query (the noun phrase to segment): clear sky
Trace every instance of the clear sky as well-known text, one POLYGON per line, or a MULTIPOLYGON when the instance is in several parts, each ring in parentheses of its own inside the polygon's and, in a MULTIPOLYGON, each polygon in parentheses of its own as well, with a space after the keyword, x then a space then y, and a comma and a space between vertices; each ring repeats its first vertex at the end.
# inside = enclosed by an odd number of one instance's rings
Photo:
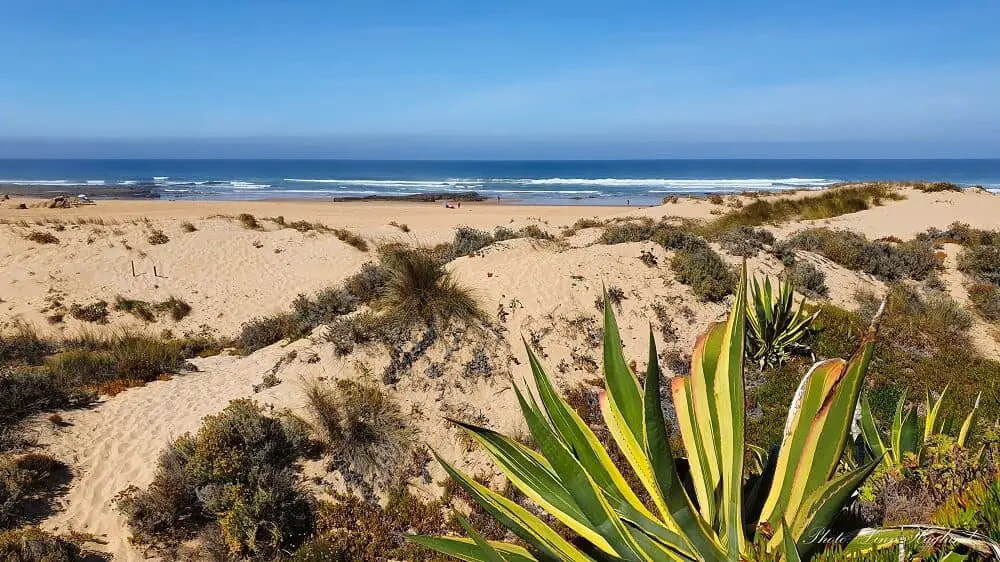
POLYGON ((499 0, 432 1, 0 0, 0 156, 25 156, 59 149, 72 156, 99 138, 109 152, 182 145, 197 152, 295 152, 296 147, 348 157, 517 157, 522 154, 561 157, 617 157, 758 155, 776 146, 808 156, 1000 156, 1000 1, 866 0, 771 2, 726 1, 674 2, 499 0))

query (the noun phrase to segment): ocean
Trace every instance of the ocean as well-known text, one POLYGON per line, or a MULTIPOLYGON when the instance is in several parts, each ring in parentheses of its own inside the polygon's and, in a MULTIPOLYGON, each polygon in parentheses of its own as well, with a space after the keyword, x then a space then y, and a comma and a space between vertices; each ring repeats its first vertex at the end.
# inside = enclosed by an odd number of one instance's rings
POLYGON ((979 185, 1000 192, 1000 160, 940 160, 918 159, 896 160, 782 160, 776 159, 565 161, 433 161, 281 160, 108 160, 0 160, 0 184, 13 184, 72 191, 73 187, 86 186, 89 192, 99 192, 100 186, 135 186, 151 189, 164 198, 241 200, 285 198, 325 199, 369 195, 405 195, 432 192, 475 192, 507 202, 530 204, 654 204, 671 195, 823 188, 838 182, 858 180, 917 180, 948 181, 965 186, 979 185))

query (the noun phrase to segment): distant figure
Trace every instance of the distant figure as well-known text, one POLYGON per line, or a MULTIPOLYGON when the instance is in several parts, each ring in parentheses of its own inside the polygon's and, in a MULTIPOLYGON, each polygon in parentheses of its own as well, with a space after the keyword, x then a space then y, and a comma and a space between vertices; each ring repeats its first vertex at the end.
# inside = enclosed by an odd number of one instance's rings
POLYGON ((501 200, 501 196, 499 195, 497 195, 497 202, 499 203, 501 200))
POLYGON ((625 200, 627 201, 627 206, 630 206, 630 199, 625 200))

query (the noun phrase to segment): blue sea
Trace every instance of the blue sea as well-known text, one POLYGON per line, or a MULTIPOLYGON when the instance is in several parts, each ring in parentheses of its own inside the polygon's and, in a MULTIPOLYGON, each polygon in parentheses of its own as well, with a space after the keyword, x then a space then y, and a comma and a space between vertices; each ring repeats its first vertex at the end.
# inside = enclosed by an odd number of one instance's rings
POLYGON ((134 186, 150 189, 167 199, 266 199, 287 198, 330 199, 335 197, 418 194, 424 192, 475 192, 507 202, 530 204, 653 204, 672 194, 696 194, 799 189, 820 189, 838 182, 858 180, 917 180, 948 181, 965 186, 979 185, 1000 192, 1000 159, 978 160, 781 160, 777 159, 565 161, 433 161, 281 160, 108 160, 0 160, 0 184, 17 184, 72 191, 74 187, 86 186, 89 192, 99 192, 100 186, 134 186))

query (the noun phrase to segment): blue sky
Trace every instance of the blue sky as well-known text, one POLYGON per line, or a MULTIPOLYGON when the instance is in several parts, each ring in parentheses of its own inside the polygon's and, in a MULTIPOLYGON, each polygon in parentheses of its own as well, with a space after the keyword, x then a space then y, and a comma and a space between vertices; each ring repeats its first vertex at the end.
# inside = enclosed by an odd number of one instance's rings
POLYGON ((567 157, 729 156, 769 151, 768 146, 815 156, 1000 156, 1000 1, 687 2, 397 1, 214 1, 0 0, 0 138, 0 156, 59 150, 73 155, 91 145, 110 151, 165 151, 170 146, 209 153, 307 151, 354 157, 476 157, 533 155, 567 157))

